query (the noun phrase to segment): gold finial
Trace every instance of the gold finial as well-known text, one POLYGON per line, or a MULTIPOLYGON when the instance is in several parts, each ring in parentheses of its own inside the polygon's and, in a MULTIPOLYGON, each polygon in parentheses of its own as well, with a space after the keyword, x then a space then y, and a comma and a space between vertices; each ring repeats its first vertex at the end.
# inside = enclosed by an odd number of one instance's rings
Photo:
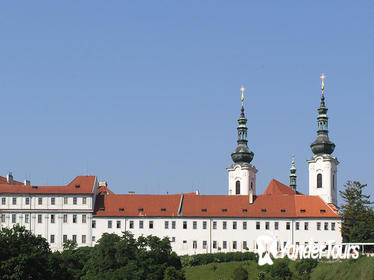
POLYGON ((244 99, 244 93, 245 89, 243 85, 242 85, 241 89, 240 89, 242 93, 241 99, 242 105, 243 107, 244 99))
POLYGON ((326 77, 324 73, 322 73, 320 77, 322 81, 321 84, 322 95, 324 95, 324 89, 325 85, 324 84, 324 80, 326 77))

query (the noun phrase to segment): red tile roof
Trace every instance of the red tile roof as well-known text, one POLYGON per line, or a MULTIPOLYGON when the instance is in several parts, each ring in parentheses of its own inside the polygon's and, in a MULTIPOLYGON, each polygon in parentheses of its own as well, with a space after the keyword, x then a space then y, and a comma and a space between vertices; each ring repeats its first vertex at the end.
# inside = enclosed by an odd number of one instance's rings
POLYGON ((181 194, 165 195, 139 195, 135 194, 121 195, 110 194, 106 195, 98 195, 96 200, 95 215, 98 216, 125 216, 132 217, 141 216, 160 217, 177 216, 180 202, 181 194))
MULTIPOLYGON (((0 176, 0 184, 7 184, 7 178, 6 178, 2 176, 0 176)), ((15 180, 13 180, 13 184, 16 185, 21 185, 19 184, 23 185, 23 183, 15 180)))
MULTIPOLYGON (((264 194, 265 195, 277 195, 282 194, 295 195, 295 192, 289 187, 285 185, 274 179, 272 179, 265 191, 264 194)), ((300 192, 296 192, 296 194, 301 194, 300 192)))
POLYGON ((96 179, 96 176, 78 176, 66 186, 26 186, 22 184, 16 184, 10 185, 6 183, 0 182, 0 193, 6 193, 10 194, 14 193, 19 194, 89 194, 93 193, 94 184, 96 179))

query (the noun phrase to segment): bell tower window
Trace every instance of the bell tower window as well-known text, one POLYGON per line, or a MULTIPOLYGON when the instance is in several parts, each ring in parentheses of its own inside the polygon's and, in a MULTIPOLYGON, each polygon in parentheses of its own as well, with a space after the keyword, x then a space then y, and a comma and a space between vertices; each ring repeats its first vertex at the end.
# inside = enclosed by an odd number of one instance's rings
POLYGON ((317 188, 322 188, 322 174, 318 173, 320 174, 317 174, 317 188))
POLYGON ((236 181, 236 194, 240 194, 240 181, 236 181))

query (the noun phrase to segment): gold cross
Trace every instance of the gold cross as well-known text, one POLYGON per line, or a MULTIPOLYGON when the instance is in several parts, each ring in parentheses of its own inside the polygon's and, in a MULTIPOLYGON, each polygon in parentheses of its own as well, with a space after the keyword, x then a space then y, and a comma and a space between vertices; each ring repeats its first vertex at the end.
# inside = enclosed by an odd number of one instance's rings
POLYGON ((321 85, 322 95, 324 92, 324 80, 326 77, 324 73, 322 73, 320 77, 322 81, 321 85))
POLYGON ((241 100, 243 106, 244 98, 244 93, 245 89, 243 85, 242 85, 241 89, 240 89, 242 93, 241 100))

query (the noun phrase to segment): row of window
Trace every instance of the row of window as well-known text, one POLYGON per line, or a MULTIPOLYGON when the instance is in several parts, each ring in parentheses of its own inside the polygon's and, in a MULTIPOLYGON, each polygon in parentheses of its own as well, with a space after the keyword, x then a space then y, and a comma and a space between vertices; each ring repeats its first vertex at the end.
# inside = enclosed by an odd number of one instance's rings
MULTIPOLYGON (((24 216, 23 215, 18 215, 19 218, 24 218, 24 223, 28 224, 29 223, 30 215, 28 214, 24 214, 24 216)), ((49 216, 50 220, 50 223, 54 224, 56 221, 56 216, 55 214, 51 214, 51 215, 46 215, 47 218, 49 216)), ((74 214, 72 216, 71 214, 72 223, 78 223, 78 215, 74 214)), ((43 218, 42 220, 43 215, 42 214, 38 214, 37 217, 37 223, 41 224, 42 222, 43 224, 43 218)), ((81 223, 86 223, 87 221, 87 215, 83 214, 84 215, 79 215, 81 219, 81 223)), ((17 214, 12 214, 11 217, 11 222, 13 223, 17 223, 17 214)), ((63 223, 68 223, 68 217, 71 215, 64 214, 63 217, 63 223)), ((4 223, 5 223, 5 214, 1 214, 1 222, 4 223)))
MULTIPOLYGON (((219 247, 219 242, 215 241, 212 242, 212 247, 213 249, 217 249, 221 247, 219 247)), ((234 250, 238 249, 238 242, 236 241, 232 241, 232 249, 234 250)), ((196 241, 192 241, 192 248, 194 249, 198 249, 198 241, 194 240, 196 241)), ((222 241, 222 249, 227 249, 228 247, 228 242, 226 241, 222 241)), ((247 241, 242 241, 242 247, 243 249, 247 249, 248 248, 247 243, 247 241)), ((205 240, 203 241, 202 242, 202 249, 207 249, 207 241, 205 240)), ((185 244, 188 242, 185 240, 182 242, 185 244)))
MULTIPOLYGON (((50 203, 51 205, 55 205, 56 201, 56 198, 54 197, 48 198, 38 197, 38 205, 43 205, 43 201, 47 199, 50 199, 50 203)), ((76 205, 78 204, 78 197, 72 197, 73 204, 76 205)), ((12 205, 16 205, 17 203, 17 197, 12 197, 12 205)), ((25 205, 29 205, 30 203, 30 197, 25 197, 25 205)), ((2 197, 1 202, 2 205, 6 205, 6 197, 2 197)), ((63 200, 64 200, 64 204, 68 204, 69 202, 69 197, 64 197, 63 200)), ((82 197, 82 204, 87 204, 87 199, 86 197, 82 197)), ((21 199, 23 198, 18 198, 21 199)))

